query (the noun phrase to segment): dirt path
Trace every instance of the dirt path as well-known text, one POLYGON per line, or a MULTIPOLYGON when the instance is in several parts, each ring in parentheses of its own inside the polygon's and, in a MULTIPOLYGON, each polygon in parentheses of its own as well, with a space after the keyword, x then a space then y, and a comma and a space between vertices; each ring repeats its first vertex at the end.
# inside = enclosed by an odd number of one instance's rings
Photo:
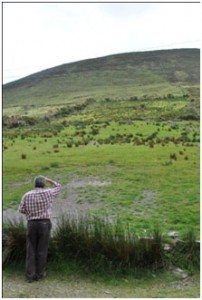
POLYGON ((189 277, 184 280, 180 278, 174 278, 168 274, 162 277, 160 276, 145 280, 130 278, 128 279, 124 278, 117 280, 112 280, 112 282, 103 282, 86 278, 69 275, 65 277, 59 276, 59 278, 54 278, 54 274, 50 274, 48 278, 40 282, 29 283, 25 282, 23 274, 10 274, 6 273, 3 277, 3 297, 6 298, 199 298, 200 289, 199 274, 197 278, 195 276, 189 277))
MULTIPOLYGON (((103 181, 96 177, 85 177, 83 178, 76 178, 72 180, 66 184, 62 185, 62 191, 59 197, 55 200, 53 204, 52 217, 53 229, 56 224, 58 219, 61 215, 65 213, 76 214, 86 213, 93 208, 97 208, 101 206, 99 199, 92 199, 95 200, 91 202, 84 200, 86 201, 80 201, 79 190, 77 189, 95 187, 99 187, 100 191, 104 187, 112 183, 109 181, 103 181)), ((18 212, 18 206, 7 209, 3 211, 3 222, 7 222, 9 220, 14 220, 18 221, 22 218, 25 223, 26 221, 25 216, 18 212)), ((12 185, 22 184, 20 183, 12 183, 12 185)))

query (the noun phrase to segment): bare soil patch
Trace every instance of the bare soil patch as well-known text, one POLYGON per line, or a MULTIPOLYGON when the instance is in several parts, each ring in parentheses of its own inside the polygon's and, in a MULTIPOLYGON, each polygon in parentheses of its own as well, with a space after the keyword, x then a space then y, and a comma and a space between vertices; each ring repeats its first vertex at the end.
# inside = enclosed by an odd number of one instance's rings
MULTIPOLYGON (((83 188, 97 187, 100 189, 111 184, 110 180, 106 181, 100 180, 99 177, 86 177, 82 178, 77 178, 73 179, 66 184, 62 186, 62 191, 59 197, 54 201, 52 213, 52 222, 54 227, 57 222, 57 219, 63 214, 84 214, 93 208, 97 208, 101 206, 99 199, 94 199, 90 202, 85 200, 86 201, 79 201, 80 199, 78 189, 83 188)), ((25 216, 18 212, 18 207, 16 207, 7 209, 3 211, 3 222, 8 222, 6 221, 13 220, 18 221, 21 219, 26 222, 25 216)), ((12 183, 12 186, 18 186, 22 183, 18 182, 19 183, 12 183)))

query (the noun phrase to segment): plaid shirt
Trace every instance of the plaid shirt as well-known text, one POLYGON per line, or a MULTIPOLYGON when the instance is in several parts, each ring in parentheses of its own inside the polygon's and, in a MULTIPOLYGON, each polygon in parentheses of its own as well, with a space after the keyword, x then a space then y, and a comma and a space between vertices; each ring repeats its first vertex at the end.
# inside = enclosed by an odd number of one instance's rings
POLYGON ((55 182, 55 186, 52 188, 44 189, 46 188, 35 188, 35 189, 31 191, 26 193, 23 197, 19 206, 19 212, 26 215, 27 220, 42 219, 50 219, 54 197, 59 193, 61 189, 61 185, 60 184, 55 182))

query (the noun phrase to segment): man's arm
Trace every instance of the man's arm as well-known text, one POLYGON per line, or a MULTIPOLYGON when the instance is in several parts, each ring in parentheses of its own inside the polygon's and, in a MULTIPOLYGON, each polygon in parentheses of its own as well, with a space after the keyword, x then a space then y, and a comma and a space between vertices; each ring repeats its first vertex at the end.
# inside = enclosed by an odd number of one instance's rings
POLYGON ((54 188, 51 188, 52 193, 55 195, 57 195, 61 190, 61 184, 60 184, 53 180, 49 178, 45 177, 46 182, 54 186, 52 187, 54 188))
POLYGON ((47 177, 45 177, 46 182, 47 182, 55 186, 56 186, 60 185, 55 181, 47 177))
POLYGON ((19 212, 23 214, 26 214, 25 201, 25 195, 22 199, 20 204, 18 208, 19 212))

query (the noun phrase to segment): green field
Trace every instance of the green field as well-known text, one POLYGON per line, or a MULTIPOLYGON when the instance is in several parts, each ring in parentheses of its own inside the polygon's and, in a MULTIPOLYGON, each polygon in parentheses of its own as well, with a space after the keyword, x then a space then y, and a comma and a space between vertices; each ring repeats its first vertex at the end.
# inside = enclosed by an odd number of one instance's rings
MULTIPOLYGON (((41 174, 57 179, 64 186, 73 180, 96 179, 109 184, 98 186, 85 185, 77 187, 77 204, 89 203, 91 206, 90 213, 108 216, 111 220, 119 218, 141 233, 147 232, 157 226, 165 233, 171 230, 177 231, 182 234, 192 227, 199 237, 200 224, 199 169, 200 150, 199 145, 200 140, 199 125, 199 120, 192 118, 188 121, 185 116, 190 116, 193 108, 193 103, 185 97, 170 99, 116 101, 112 100, 98 101, 88 101, 82 106, 46 106, 38 108, 30 107, 20 107, 4 109, 4 117, 7 116, 7 122, 3 134, 3 208, 16 208, 22 196, 27 190, 32 189, 32 183, 35 176, 41 174), (14 109, 23 111, 24 121, 31 120, 34 124, 27 124, 13 125, 11 115, 14 109)), ((61 197, 65 202, 68 198, 68 190, 64 189, 61 197)))

